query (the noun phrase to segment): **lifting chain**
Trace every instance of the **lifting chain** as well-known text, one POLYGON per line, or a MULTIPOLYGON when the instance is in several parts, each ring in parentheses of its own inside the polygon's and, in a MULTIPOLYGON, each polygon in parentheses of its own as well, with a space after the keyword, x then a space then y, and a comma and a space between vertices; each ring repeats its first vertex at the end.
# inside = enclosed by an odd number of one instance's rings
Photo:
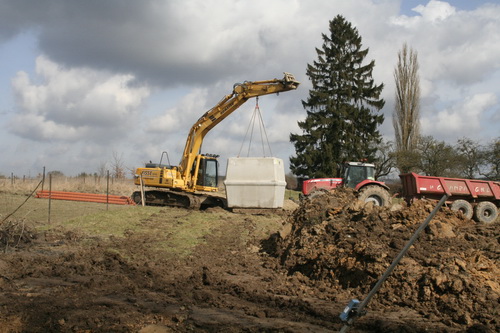
POLYGON ((267 134, 264 123, 258 102, 259 98, 260 97, 256 97, 256 104, 248 127, 239 152, 237 157, 240 157, 244 145, 250 132, 248 143, 247 157, 249 157, 256 121, 258 124, 260 132, 260 136, 262 147, 262 151, 263 157, 266 157, 266 153, 264 143, 264 138, 266 142, 269 150, 269 152, 272 157, 272 151, 269 142, 267 134))

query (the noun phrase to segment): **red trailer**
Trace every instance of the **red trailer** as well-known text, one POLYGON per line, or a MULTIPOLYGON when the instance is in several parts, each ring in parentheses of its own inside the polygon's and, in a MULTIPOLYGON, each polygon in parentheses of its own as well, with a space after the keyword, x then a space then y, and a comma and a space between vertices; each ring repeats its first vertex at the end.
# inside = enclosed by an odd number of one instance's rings
POLYGON ((424 176, 413 173, 409 173, 400 175, 403 188, 403 196, 408 203, 418 198, 440 199, 445 193, 449 195, 448 203, 452 210, 461 211, 468 218, 474 217, 478 222, 491 223, 497 220, 500 203, 500 182, 479 180, 474 180, 442 177, 424 176))

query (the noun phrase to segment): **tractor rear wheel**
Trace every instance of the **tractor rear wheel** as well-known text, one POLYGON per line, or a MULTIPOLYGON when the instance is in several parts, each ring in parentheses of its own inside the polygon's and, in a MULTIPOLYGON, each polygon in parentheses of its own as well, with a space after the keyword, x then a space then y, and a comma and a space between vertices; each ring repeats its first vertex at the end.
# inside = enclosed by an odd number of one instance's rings
POLYGON ((452 202, 450 209, 454 211, 461 212, 466 219, 471 219, 473 215, 473 210, 472 206, 469 202, 465 200, 460 199, 452 202))
POLYGON ((490 223, 495 222, 498 216, 498 210, 496 206, 491 202, 487 201, 483 201, 483 202, 478 203, 474 211, 474 217, 477 222, 486 223, 490 223))
POLYGON ((391 203, 391 199, 389 194, 387 190, 380 186, 370 185, 372 186, 367 186, 362 189, 359 193, 358 199, 366 203, 371 202, 376 206, 384 206, 388 207, 391 203))

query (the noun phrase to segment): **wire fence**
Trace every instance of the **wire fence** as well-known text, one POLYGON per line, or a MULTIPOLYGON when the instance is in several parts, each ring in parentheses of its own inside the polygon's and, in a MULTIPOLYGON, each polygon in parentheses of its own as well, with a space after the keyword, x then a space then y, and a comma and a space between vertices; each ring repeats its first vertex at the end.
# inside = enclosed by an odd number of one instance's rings
POLYGON ((8 221, 12 226, 12 221, 20 221, 32 223, 60 223, 73 218, 102 210, 124 208, 112 205, 96 203, 40 199, 36 198, 36 193, 43 190, 116 195, 129 197, 137 188, 132 179, 117 179, 108 175, 104 177, 95 175, 68 177, 60 175, 53 176, 49 172, 49 176, 39 175, 35 177, 17 176, 13 174, 8 178, 0 178, 0 233, 2 226, 6 226, 8 221))
MULTIPOLYGON (((52 184, 52 190, 56 191, 67 191, 91 193, 105 193, 109 190, 110 194, 117 195, 130 195, 136 186, 134 184, 132 179, 118 179, 113 177, 101 176, 93 176, 76 177, 56 176, 51 176, 52 184)), ((48 190, 49 182, 49 176, 45 177, 42 175, 35 177, 18 177, 14 175, 8 178, 0 178, 0 192, 4 193, 19 194, 29 194, 37 184, 42 181, 41 187, 38 190, 48 190)))

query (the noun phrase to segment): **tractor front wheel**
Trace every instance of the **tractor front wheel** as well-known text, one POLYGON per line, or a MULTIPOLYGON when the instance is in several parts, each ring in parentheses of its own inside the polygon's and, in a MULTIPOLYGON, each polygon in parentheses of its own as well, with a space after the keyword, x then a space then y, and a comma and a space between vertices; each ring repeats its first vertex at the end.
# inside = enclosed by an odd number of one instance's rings
POLYGON ((371 202, 376 206, 384 206, 388 207, 391 203, 391 199, 389 194, 387 190, 379 186, 371 186, 367 186, 360 190, 359 194, 358 199, 366 203, 371 202))

